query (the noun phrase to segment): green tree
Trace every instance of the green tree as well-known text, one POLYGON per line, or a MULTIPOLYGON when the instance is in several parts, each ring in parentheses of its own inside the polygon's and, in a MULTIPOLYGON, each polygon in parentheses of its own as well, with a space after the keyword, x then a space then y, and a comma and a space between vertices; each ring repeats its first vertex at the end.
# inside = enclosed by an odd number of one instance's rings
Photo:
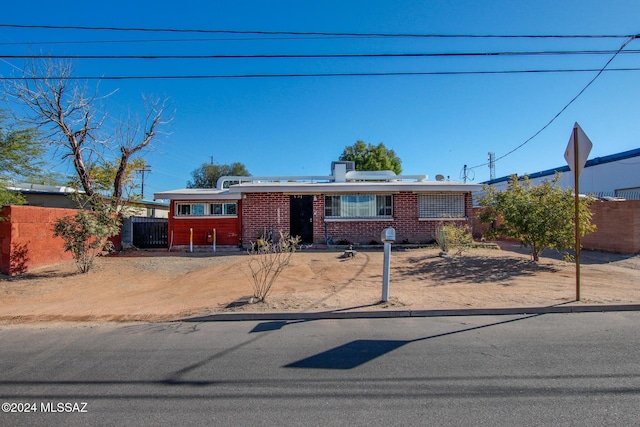
POLYGON ((245 165, 239 162, 235 162, 229 165, 227 164, 217 165, 204 163, 198 168, 192 171, 192 180, 188 181, 187 186, 189 188, 216 188, 218 179, 223 176, 251 176, 245 165))
POLYGON ((339 159, 343 161, 355 161, 356 170, 361 171, 391 170, 398 174, 402 173, 401 160, 392 149, 387 149, 383 143, 377 145, 367 144, 359 140, 354 144, 345 148, 339 159))
MULTIPOLYGON (((537 262, 541 253, 547 248, 561 250, 572 248, 575 244, 575 218, 573 189, 562 190, 558 183, 560 173, 553 180, 544 182, 535 187, 527 176, 520 180, 515 175, 511 177, 508 188, 500 192, 493 187, 485 186, 485 194, 478 199, 482 209, 479 216, 480 222, 498 224, 487 231, 486 235, 490 238, 504 236, 517 239, 526 247, 530 247, 532 259, 537 262)), ((595 226, 591 222, 592 213, 589 207, 594 198, 581 198, 579 205, 580 236, 595 231, 595 226)))
POLYGON ((20 194, 13 192, 7 190, 7 186, 10 181, 19 178, 23 178, 28 179, 39 174, 41 170, 42 163, 41 158, 43 154, 43 147, 39 140, 39 134, 36 128, 17 128, 7 125, 5 117, 0 112, 0 206, 15 204, 24 204, 25 200, 20 194))

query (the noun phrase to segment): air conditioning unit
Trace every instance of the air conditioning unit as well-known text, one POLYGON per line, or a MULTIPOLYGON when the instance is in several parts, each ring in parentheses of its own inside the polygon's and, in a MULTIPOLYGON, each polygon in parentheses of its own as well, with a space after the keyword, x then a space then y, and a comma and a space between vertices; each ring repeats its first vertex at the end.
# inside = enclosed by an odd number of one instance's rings
POLYGON ((339 164, 341 165, 345 165, 346 169, 346 172, 353 171, 355 170, 355 162, 353 161, 332 161, 331 166, 331 174, 334 175, 335 170, 335 166, 339 164))

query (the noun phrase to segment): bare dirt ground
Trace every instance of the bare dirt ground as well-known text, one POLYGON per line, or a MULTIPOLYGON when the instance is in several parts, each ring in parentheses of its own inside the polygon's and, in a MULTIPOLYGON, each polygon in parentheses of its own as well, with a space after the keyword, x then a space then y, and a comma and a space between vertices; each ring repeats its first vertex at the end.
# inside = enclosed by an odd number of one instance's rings
POLYGON ((581 302, 575 302, 575 265, 563 262, 556 253, 545 254, 537 265, 518 244, 502 243, 502 249, 471 249, 458 256, 440 257, 438 249, 413 249, 392 252, 391 265, 390 300, 381 304, 383 251, 359 251, 354 258, 341 258, 342 252, 324 251, 302 251, 294 254, 291 265, 278 279, 265 303, 244 304, 253 293, 246 254, 141 252, 98 258, 92 272, 77 275, 73 262, 36 269, 15 279, 0 275, 0 322, 62 321, 162 321, 223 312, 245 311, 256 312, 318 312, 325 311, 405 309, 413 310, 551 306, 561 304, 621 304, 640 303, 640 255, 629 256, 583 251, 582 256, 581 279, 581 302))

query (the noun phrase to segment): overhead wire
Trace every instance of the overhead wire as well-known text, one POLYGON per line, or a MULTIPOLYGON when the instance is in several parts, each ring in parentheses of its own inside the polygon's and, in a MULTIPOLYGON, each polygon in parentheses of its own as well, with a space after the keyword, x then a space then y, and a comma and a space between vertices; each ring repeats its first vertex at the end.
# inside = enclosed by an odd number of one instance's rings
MULTIPOLYGON (((640 35, 635 35, 629 37, 612 56, 589 82, 567 103, 543 126, 530 137, 510 151, 494 159, 494 163, 512 154, 516 151, 523 147, 535 138, 547 128, 571 105, 590 87, 607 68, 610 64, 626 46, 634 40, 640 37, 640 35)), ((489 163, 488 162, 467 168, 470 170, 480 167, 489 165, 489 163)))
POLYGON ((149 28, 143 27, 84 26, 64 25, 48 25, 14 24, 3 23, 0 27, 9 28, 38 29, 72 30, 91 31, 150 32, 219 34, 254 35, 281 35, 304 36, 351 37, 378 37, 401 38, 505 38, 519 38, 542 39, 551 38, 566 39, 625 38, 633 37, 633 35, 613 35, 609 34, 591 35, 570 34, 562 35, 540 34, 519 35, 481 34, 452 34, 408 33, 367 33, 345 32, 303 31, 277 31, 255 30, 208 29, 149 28))
POLYGON ((0 54, 0 58, 11 59, 89 59, 123 60, 148 59, 295 59, 318 58, 388 58, 453 57, 488 57, 511 56, 553 56, 576 55, 609 55, 618 53, 631 54, 639 54, 640 50, 632 50, 621 52, 613 50, 562 50, 560 51, 500 51, 478 52, 427 52, 405 53, 339 53, 317 54, 235 54, 181 55, 98 55, 94 54, 86 55, 58 54, 0 54))
MULTIPOLYGON (((610 39, 625 38, 619 50, 583 51, 488 52, 396 53, 344 54, 275 54, 247 55, 39 55, 0 55, 2 59, 34 59, 42 57, 65 59, 228 59, 291 58, 336 58, 401 57, 512 56, 535 55, 585 55, 608 54, 612 55, 603 67, 596 69, 543 69, 507 70, 443 71, 409 72, 289 73, 217 75, 157 75, 139 76, 132 75, 67 77, 66 80, 116 80, 139 79, 197 79, 331 77, 390 76, 471 75, 542 73, 596 72, 595 76, 543 126, 530 137, 510 151, 498 157, 494 161, 501 160, 528 144, 548 127, 594 83, 604 72, 625 71, 640 71, 635 67, 607 69, 611 63, 624 49, 630 42, 640 37, 640 35, 583 35, 578 34, 556 35, 544 35, 452 34, 404 33, 364 33, 342 32, 236 30, 220 29, 194 29, 84 26, 53 25, 0 24, 0 27, 9 28, 127 32, 224 34, 244 36, 311 37, 369 37, 392 38, 461 38, 484 39, 610 39)), ((40 76, 20 77, 8 77, 0 76, 0 80, 20 80, 45 78, 40 76)), ((488 164, 488 162, 467 168, 468 171, 488 164)), ((640 53, 638 50, 623 52, 631 54, 640 53)))
POLYGON ((640 71, 640 67, 624 67, 605 70, 593 69, 545 69, 476 71, 437 71, 415 72, 355 72, 333 73, 278 73, 268 74, 264 73, 250 74, 190 75, 130 75, 110 76, 106 75, 98 76, 67 76, 63 77, 49 76, 0 76, 0 81, 13 81, 41 79, 56 79, 73 81, 78 80, 82 81, 87 80, 168 80, 223 79, 268 78, 295 78, 318 77, 362 77, 369 76, 373 77, 392 76, 419 76, 484 75, 513 74, 571 73, 578 72, 611 72, 640 71))

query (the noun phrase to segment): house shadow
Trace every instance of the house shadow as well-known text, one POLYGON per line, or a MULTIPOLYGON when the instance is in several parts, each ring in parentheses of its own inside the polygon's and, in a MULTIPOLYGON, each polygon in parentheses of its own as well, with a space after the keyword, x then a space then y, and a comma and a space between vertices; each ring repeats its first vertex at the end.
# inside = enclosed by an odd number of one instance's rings
POLYGON ((282 367, 286 368, 340 370, 347 370, 355 368, 387 354, 408 344, 459 334, 521 321, 540 316, 542 314, 533 314, 495 322, 422 337, 410 340, 364 339, 357 339, 288 364, 282 367))
POLYGON ((507 257, 495 258, 471 255, 445 257, 435 256, 410 258, 408 267, 396 267, 393 271, 394 276, 409 279, 427 279, 439 283, 453 283, 460 281, 479 283, 492 283, 510 280, 519 277, 530 276, 543 272, 555 272, 559 270, 553 266, 536 263, 530 260, 514 257, 507 257))

